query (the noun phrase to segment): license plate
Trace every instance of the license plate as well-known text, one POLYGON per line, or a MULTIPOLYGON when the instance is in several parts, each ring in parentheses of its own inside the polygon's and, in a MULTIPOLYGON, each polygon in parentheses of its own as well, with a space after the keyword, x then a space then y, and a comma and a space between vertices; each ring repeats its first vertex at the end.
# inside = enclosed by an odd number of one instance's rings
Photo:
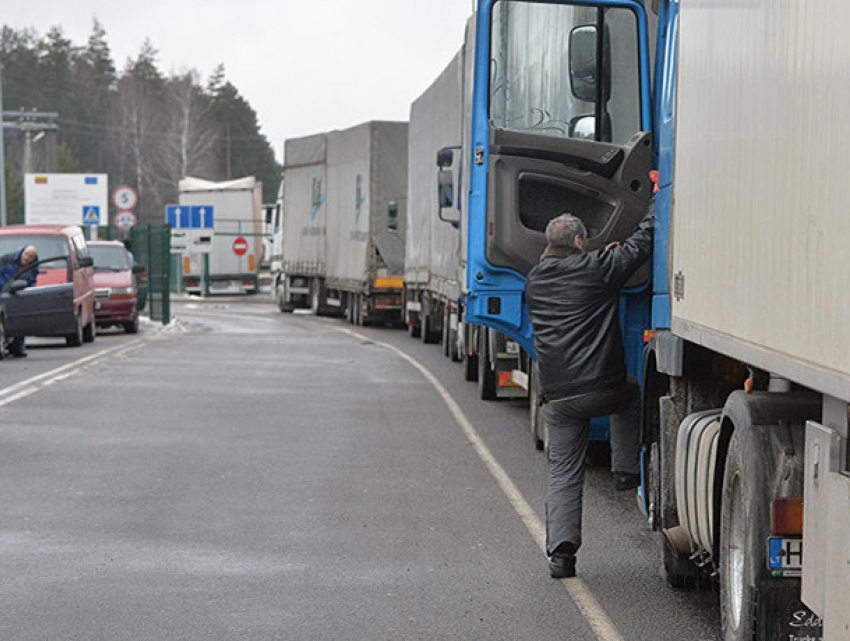
POLYGON ((803 556, 803 543, 802 538, 792 538, 770 537, 768 540, 768 567, 775 576, 801 576, 803 556))

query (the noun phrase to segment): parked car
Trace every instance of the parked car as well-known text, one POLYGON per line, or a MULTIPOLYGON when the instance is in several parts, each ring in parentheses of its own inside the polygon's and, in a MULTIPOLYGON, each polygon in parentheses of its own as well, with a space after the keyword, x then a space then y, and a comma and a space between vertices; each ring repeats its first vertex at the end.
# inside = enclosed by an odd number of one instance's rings
POLYGON ((125 245, 118 241, 90 241, 88 245, 94 264, 94 275, 95 293, 98 306, 95 317, 98 327, 122 326, 127 333, 137 333, 139 328, 139 302, 137 285, 135 275, 145 271, 143 266, 134 266, 125 245))
POLYGON ((32 268, 38 269, 36 287, 21 287, 20 281, 13 281, 4 288, 3 299, 6 339, 27 336, 65 336, 67 346, 78 346, 96 338, 95 301, 92 259, 81 228, 74 226, 48 225, 18 225, 0 228, 0 256, 29 245, 36 246, 39 261, 32 268))

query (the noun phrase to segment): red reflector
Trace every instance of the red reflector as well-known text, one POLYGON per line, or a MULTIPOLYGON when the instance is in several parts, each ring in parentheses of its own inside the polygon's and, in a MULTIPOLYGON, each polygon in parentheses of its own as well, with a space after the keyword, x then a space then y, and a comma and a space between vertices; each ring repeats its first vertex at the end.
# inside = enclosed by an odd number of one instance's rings
POLYGON ((645 330, 644 335, 644 343, 647 343, 651 341, 654 337, 654 330, 645 330))
POLYGON ((494 223, 490 222, 492 223, 489 223, 489 235, 492 236, 494 235, 494 223))
POLYGON ((803 532, 803 502, 802 498, 790 498, 786 499, 775 499, 772 504, 771 509, 771 524, 772 532, 777 535, 788 536, 801 536, 803 532))

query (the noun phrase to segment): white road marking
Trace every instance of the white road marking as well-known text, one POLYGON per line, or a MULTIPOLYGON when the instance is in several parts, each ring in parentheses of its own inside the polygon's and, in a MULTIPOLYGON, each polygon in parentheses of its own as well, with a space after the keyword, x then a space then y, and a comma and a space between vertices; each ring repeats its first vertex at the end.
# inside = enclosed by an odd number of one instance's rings
MULTIPOLYGON (((394 346, 345 328, 334 327, 332 328, 391 350, 418 370, 431 384, 437 390, 457 422, 523 522, 540 549, 545 555, 546 547, 546 533, 545 526, 504 469, 490 451, 460 407, 447 390, 429 370, 412 357, 394 346)), ((623 638, 616 628, 612 621, 587 585, 579 578, 569 578, 560 581, 600 641, 623 641, 623 638)))
POLYGON ((140 348, 144 343, 140 338, 131 342, 105 349, 39 375, 30 378, 0 390, 0 407, 6 406, 16 401, 57 382, 67 379, 90 367, 103 361, 110 357, 121 356, 125 355, 140 348))

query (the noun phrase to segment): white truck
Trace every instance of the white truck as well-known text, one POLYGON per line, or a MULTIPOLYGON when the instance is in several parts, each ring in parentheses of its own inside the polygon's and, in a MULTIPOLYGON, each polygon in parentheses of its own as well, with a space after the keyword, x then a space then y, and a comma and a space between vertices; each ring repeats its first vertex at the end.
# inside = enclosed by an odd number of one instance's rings
POLYGON ((285 140, 283 178, 279 193, 272 240, 271 283, 272 294, 281 311, 290 312, 297 308, 319 307, 319 288, 326 274, 326 212, 327 188, 326 173, 327 133, 322 133, 305 137, 285 140))
POLYGON ((438 155, 444 150, 452 152, 447 171, 452 171, 454 178, 462 173, 461 153, 462 131, 462 95, 464 76, 464 50, 460 50, 429 88, 412 103, 410 110, 408 149, 408 196, 405 262, 405 321, 411 336, 420 336, 426 344, 441 340, 446 353, 454 360, 458 359, 457 340, 459 288, 460 216, 461 201, 452 194, 443 194, 442 203, 438 189, 438 155))
POLYGON ((291 311, 297 307, 310 308, 315 314, 344 315, 352 322, 359 324, 377 322, 401 322, 407 177, 407 123, 373 121, 350 128, 286 142, 282 207, 282 223, 275 232, 274 248, 282 247, 280 260, 273 263, 279 268, 272 274, 273 289, 281 311, 291 311))
POLYGON ((213 182, 197 178, 188 177, 179 181, 179 205, 184 206, 212 206, 214 221, 212 247, 209 253, 184 254, 182 258, 182 280, 184 291, 200 294, 239 294, 256 293, 258 289, 258 272, 263 253, 262 242, 263 228, 262 184, 252 176, 225 182, 213 182))

